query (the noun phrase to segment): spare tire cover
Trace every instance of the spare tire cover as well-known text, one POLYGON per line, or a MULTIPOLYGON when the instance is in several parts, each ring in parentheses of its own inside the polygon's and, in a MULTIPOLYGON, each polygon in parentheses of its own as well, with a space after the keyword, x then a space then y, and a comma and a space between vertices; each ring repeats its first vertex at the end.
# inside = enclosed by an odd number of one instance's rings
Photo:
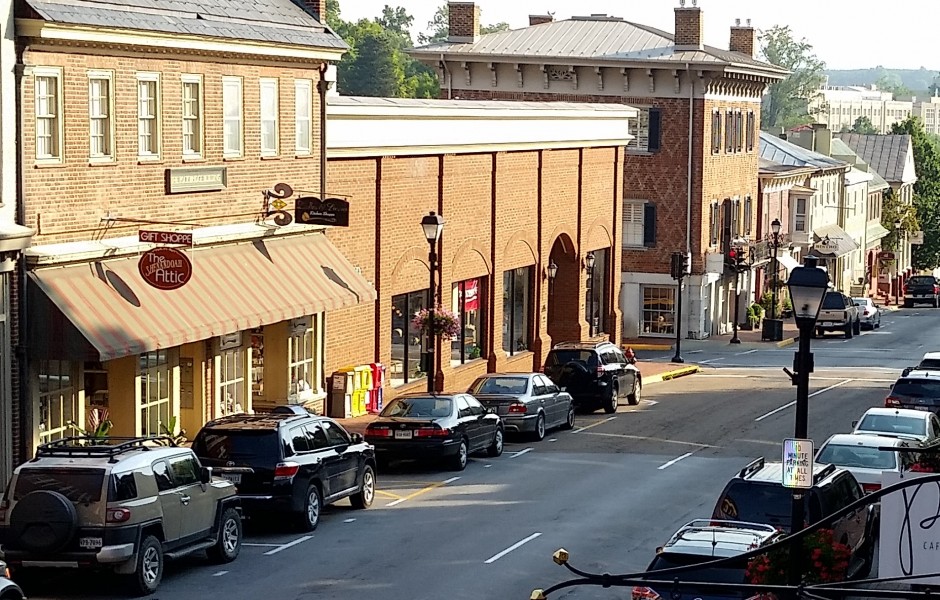
POLYGON ((574 385, 588 379, 590 375, 590 371, 587 366, 582 361, 574 360, 565 364, 560 375, 560 381, 561 385, 574 385))
POLYGON ((77 511, 71 501, 63 495, 55 491, 42 490, 29 493, 17 502, 10 516, 10 525, 14 544, 30 551, 52 553, 62 550, 74 537, 78 524, 77 511))

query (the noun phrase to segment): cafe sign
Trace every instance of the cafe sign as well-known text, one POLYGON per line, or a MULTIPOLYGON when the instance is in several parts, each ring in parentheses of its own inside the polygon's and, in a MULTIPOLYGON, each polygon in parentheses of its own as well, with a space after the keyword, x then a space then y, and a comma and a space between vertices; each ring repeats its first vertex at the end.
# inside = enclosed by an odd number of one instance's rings
POLYGON ((188 255, 178 249, 167 247, 159 247, 146 251, 139 260, 138 267, 140 274, 144 281, 153 287, 166 291, 178 289, 185 285, 192 278, 192 263, 188 255))

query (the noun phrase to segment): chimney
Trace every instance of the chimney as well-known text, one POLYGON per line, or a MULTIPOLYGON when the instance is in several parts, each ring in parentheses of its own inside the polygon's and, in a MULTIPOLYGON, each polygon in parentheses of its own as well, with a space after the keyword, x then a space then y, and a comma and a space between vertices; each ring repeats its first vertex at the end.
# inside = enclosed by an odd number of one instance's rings
POLYGON ((304 0, 305 6, 313 12, 321 24, 326 24, 326 0, 304 0))
POLYGON ((747 55, 752 58, 756 58, 757 47, 757 32, 751 24, 751 19, 746 19, 746 25, 742 26, 740 19, 735 19, 735 25, 731 27, 729 50, 747 55))
POLYGON ((529 25, 532 26, 554 22, 553 15, 547 14, 545 15, 529 15, 529 25))
POLYGON ((831 129, 830 131, 826 124, 814 123, 812 126, 813 146, 811 149, 816 152, 827 156, 831 156, 831 146, 833 137, 831 129))
POLYGON ((697 0, 691 0, 691 6, 686 6, 688 0, 680 0, 680 7, 675 9, 675 51, 703 50, 703 31, 702 12, 698 5, 697 0))
POLYGON ((448 41, 454 43, 471 43, 477 41, 480 35, 480 9, 472 2, 448 2, 449 26, 449 30, 448 41))

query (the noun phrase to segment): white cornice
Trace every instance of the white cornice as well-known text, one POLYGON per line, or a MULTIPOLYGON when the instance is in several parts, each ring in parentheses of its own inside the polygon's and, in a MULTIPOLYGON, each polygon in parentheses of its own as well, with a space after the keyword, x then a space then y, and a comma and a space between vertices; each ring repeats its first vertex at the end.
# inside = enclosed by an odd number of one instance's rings
POLYGON ((551 142, 505 143, 466 144, 413 146, 384 146, 378 145, 349 148, 328 148, 328 158, 360 158, 384 156, 414 156, 448 154, 462 154, 496 152, 527 151, 549 149, 595 148, 606 147, 625 147, 633 140, 633 136, 621 139, 589 140, 570 140, 551 142))
POLYGON ((287 58, 302 59, 317 62, 340 60, 345 50, 333 48, 315 48, 304 46, 209 37, 100 27, 91 27, 47 22, 39 19, 15 19, 17 36, 51 41, 70 42, 80 42, 104 46, 130 46, 214 53, 229 53, 260 56, 272 58, 287 58))

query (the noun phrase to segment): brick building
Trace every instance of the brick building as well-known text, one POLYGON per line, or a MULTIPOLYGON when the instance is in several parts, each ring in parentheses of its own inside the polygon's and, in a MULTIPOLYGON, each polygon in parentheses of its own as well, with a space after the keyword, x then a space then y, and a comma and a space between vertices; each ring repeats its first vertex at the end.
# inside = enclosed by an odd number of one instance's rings
POLYGON ((687 284, 680 332, 694 338, 725 332, 731 325, 732 274, 725 272, 723 257, 733 242, 751 241, 755 236, 760 100, 767 85, 785 77, 785 71, 756 59, 756 31, 748 24, 731 27, 729 51, 706 46, 702 39, 702 10, 684 3, 675 10, 675 35, 602 14, 556 21, 549 17, 532 16, 529 27, 480 36, 478 7, 468 2, 450 2, 450 39, 413 50, 412 55, 438 70, 443 97, 455 99, 555 100, 627 104, 637 108, 636 141, 630 145, 625 158, 621 289, 618 301, 623 313, 623 337, 675 335, 676 284, 669 275, 669 257, 674 251, 693 253, 693 273, 687 284))
POLYGON ((553 341, 619 338, 620 323, 616 283, 620 269, 620 218, 624 148, 629 140, 627 120, 637 112, 627 106, 558 103, 472 102, 330 97, 328 189, 349 199, 353 217, 348 228, 332 228, 326 235, 375 285, 379 301, 327 314, 327 372, 340 367, 377 361, 386 365, 391 394, 426 389, 427 381, 420 359, 426 342, 410 317, 428 304, 429 246, 420 228, 421 218, 433 210, 446 219, 438 250, 436 299, 458 318, 460 334, 441 346, 435 361, 436 389, 465 389, 476 377, 488 371, 527 371, 538 369, 553 341), (587 268, 588 255, 594 256, 593 272, 587 268))
POLYGON ((324 312, 374 299, 375 291, 323 234, 324 227, 295 223, 278 227, 279 181, 319 196, 322 152, 320 115, 329 72, 324 65, 339 60, 347 46, 318 20, 319 2, 305 8, 288 0, 260 0, 251 6, 263 16, 245 18, 239 3, 190 1, 187 5, 131 0, 120 5, 48 0, 22 3, 16 24, 22 72, 20 85, 22 186, 21 209, 36 238, 26 257, 26 393, 23 399, 21 458, 36 444, 74 433, 69 420, 84 428, 93 409, 107 409, 116 435, 155 435, 177 423, 192 434, 207 419, 235 411, 323 397, 324 312), (172 239, 173 245, 151 242, 141 230, 192 234, 172 239))

